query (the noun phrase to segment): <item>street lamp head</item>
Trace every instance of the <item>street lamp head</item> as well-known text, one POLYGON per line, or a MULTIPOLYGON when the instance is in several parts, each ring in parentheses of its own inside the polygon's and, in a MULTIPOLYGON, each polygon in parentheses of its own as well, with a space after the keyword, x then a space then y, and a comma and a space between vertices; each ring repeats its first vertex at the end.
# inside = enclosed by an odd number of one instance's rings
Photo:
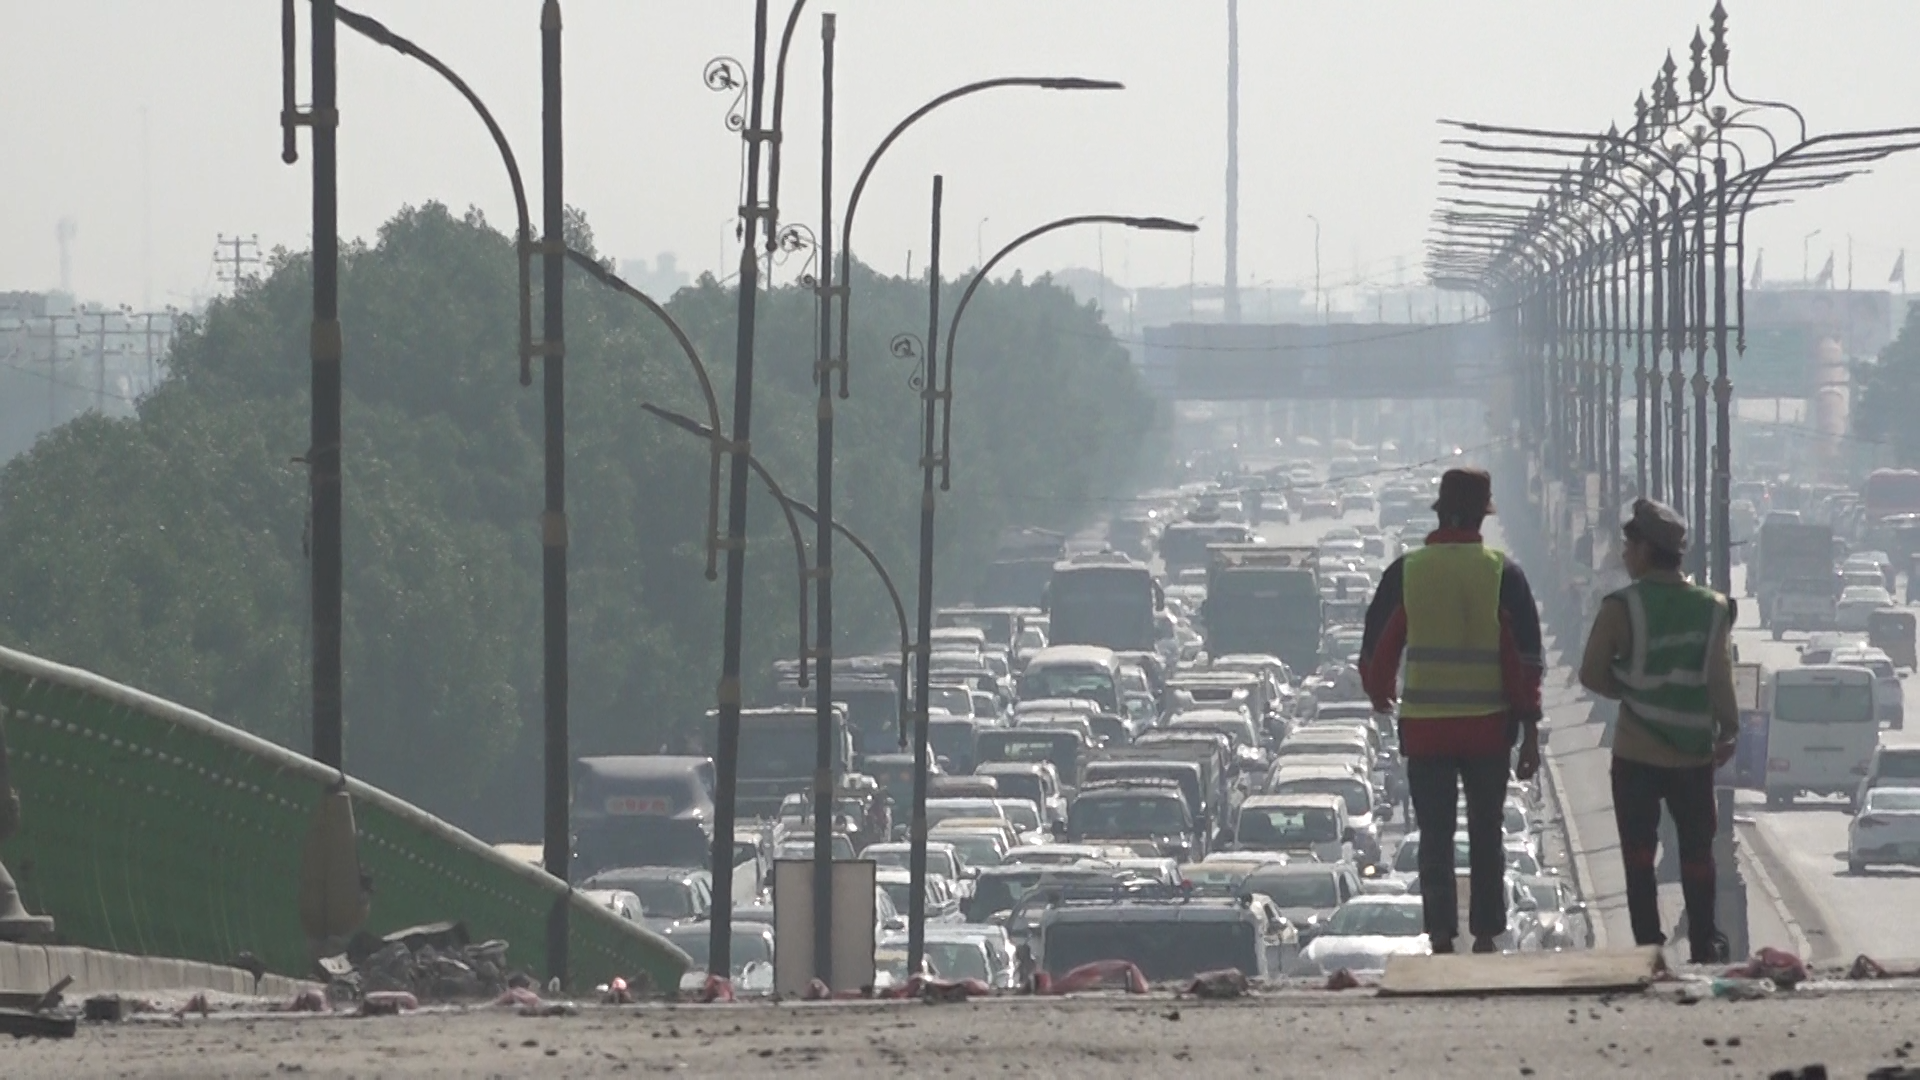
POLYGON ((1054 90, 1116 90, 1125 89, 1124 84, 1110 80, 1101 80, 1073 77, 1065 78, 1045 78, 1037 81, 1035 85, 1040 88, 1054 90))
POLYGON ((1127 217, 1121 223, 1130 228, 1152 231, 1161 231, 1195 233, 1199 232, 1199 224, 1183 222, 1163 217, 1127 217))

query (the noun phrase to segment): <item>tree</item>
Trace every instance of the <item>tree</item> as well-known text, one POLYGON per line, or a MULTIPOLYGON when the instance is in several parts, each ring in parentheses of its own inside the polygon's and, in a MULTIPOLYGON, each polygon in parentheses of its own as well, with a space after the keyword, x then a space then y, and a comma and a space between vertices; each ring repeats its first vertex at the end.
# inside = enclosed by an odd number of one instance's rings
POLYGON ((1920 426, 1913 425, 1912 418, 1920 407, 1920 305, 1908 307, 1906 321, 1898 337, 1881 352, 1877 363, 1856 365, 1853 375, 1854 389, 1850 423, 1856 435, 1886 443, 1902 466, 1920 465, 1920 426))
MULTIPOLYGON (((431 205, 403 210, 369 243, 343 247, 347 763, 354 773, 484 834, 527 837, 538 832, 541 744, 540 589, 541 419, 539 391, 518 385, 512 244, 480 218, 431 205)), ((168 377, 127 421, 88 416, 58 429, 0 471, 0 635, 7 643, 137 685, 302 751, 308 746, 306 499, 308 260, 282 250, 269 269, 180 332, 168 377)), ((642 308, 574 272, 567 292, 571 727, 576 752, 654 753, 700 735, 717 673, 721 590, 703 579, 707 447, 641 412, 645 400, 704 415, 683 357, 642 308)), ((940 504, 940 596, 961 599, 982 570, 1000 527, 1017 522, 1070 527, 1100 514, 1133 473, 1151 409, 1127 359, 1093 311, 1048 281, 984 287, 968 315, 957 357, 954 492, 940 504)), ((872 542, 903 585, 911 579, 917 545, 919 399, 887 341, 925 323, 925 284, 858 271, 852 400, 840 402, 836 500, 839 516, 872 542)), ((790 287, 761 296, 754 449, 796 497, 812 498, 814 298, 790 287)), ((774 504, 755 489, 747 593, 747 668, 765 694, 771 661, 794 652, 796 586, 790 538, 774 504)), ((669 306, 707 358, 724 411, 730 399, 735 295, 708 278, 674 296, 669 306)), ((894 648, 895 620, 878 584, 842 549, 835 590, 839 653, 894 648)), ((591 232, 576 214, 571 242, 591 251, 591 232)))

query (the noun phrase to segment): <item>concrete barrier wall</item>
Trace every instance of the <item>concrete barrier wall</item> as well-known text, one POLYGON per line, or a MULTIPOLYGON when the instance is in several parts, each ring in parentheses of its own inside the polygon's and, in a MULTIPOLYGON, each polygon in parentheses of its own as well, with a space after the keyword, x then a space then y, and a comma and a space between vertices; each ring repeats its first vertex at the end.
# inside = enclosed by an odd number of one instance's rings
MULTIPOLYGON (((272 972, 301 978, 312 966, 297 912, 300 854, 314 809, 339 774, 318 763, 176 704, 87 673, 0 648, 0 722, 6 723, 14 783, 23 801, 24 829, 0 849, 31 911, 55 917, 60 943, 117 953, 227 965, 249 951, 272 972)), ((505 939, 510 963, 544 975, 546 925, 556 902, 569 905, 571 981, 578 986, 644 974, 661 986, 674 986, 691 961, 677 946, 578 895, 539 868, 523 864, 390 794, 348 779, 360 836, 359 855, 373 883, 372 916, 366 929, 375 935, 438 920, 463 920, 475 940, 505 939)))
POLYGON ((208 991, 226 994, 289 999, 303 991, 321 989, 318 983, 269 974, 257 981, 246 971, 230 967, 176 959, 133 956, 77 947, 0 944, 0 992, 43 992, 66 976, 75 980, 63 993, 69 996, 107 992, 208 991))

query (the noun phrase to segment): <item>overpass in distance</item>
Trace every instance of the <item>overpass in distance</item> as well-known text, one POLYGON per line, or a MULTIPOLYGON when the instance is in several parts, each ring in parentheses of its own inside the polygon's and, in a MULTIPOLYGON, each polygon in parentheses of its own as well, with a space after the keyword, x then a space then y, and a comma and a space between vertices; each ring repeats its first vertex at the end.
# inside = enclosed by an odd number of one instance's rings
POLYGON ((1149 390, 1164 400, 1190 402, 1367 400, 1392 401, 1485 400, 1502 374, 1496 363, 1494 327, 1483 320, 1453 323, 1181 323, 1144 329, 1142 371, 1149 390))

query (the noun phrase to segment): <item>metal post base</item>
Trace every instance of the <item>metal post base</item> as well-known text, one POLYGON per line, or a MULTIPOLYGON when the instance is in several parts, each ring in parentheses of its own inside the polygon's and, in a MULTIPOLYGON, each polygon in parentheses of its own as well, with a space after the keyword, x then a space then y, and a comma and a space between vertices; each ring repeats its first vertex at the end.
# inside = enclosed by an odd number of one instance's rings
POLYGON ((50 917, 30 915, 24 908, 16 884, 4 865, 0 863, 0 941, 20 943, 38 943, 50 940, 54 932, 54 920, 50 917))

